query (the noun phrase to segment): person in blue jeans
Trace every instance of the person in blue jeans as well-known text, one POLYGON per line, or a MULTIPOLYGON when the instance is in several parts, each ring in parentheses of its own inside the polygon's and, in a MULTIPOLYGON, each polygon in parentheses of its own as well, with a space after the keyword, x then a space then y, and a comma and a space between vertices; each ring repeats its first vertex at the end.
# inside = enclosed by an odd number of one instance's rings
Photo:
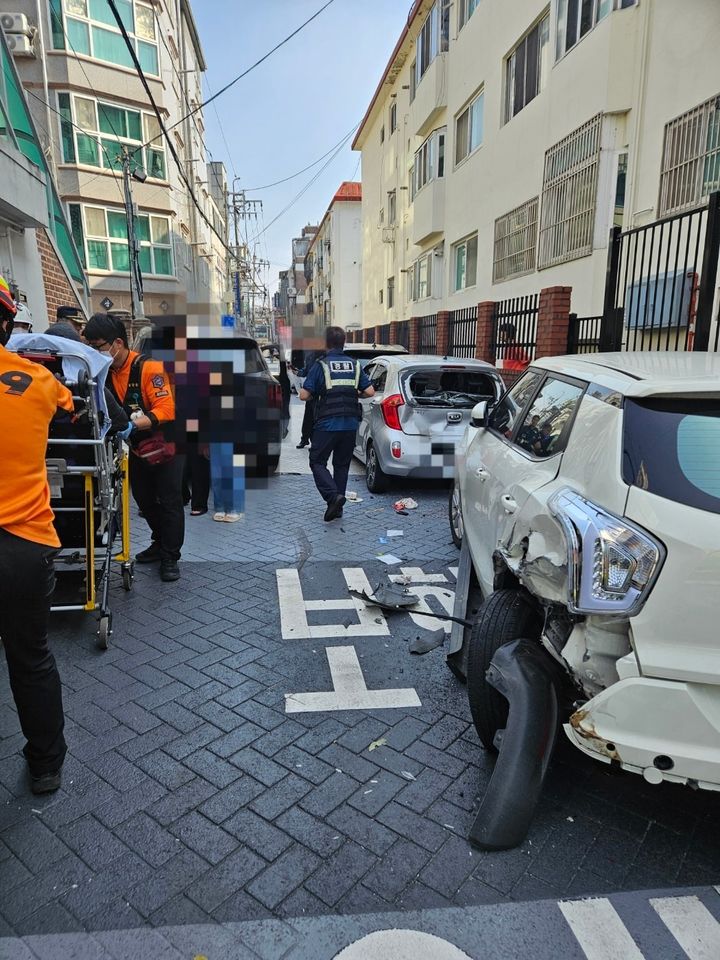
POLYGON ((219 522, 236 522, 242 519, 244 515, 245 487, 245 478, 244 457, 235 453, 233 442, 216 442, 209 444, 211 478, 215 512, 212 519, 219 522))
POLYGON ((327 504, 324 521, 332 521, 342 516, 349 470, 359 418, 359 396, 370 397, 374 395, 374 388, 358 361, 344 354, 345 333, 342 328, 333 326, 326 329, 327 352, 325 358, 315 363, 309 372, 300 391, 300 399, 305 402, 314 399, 316 403, 315 419, 309 461, 317 489, 327 504), (326 467, 331 454, 333 458, 333 474, 326 467))

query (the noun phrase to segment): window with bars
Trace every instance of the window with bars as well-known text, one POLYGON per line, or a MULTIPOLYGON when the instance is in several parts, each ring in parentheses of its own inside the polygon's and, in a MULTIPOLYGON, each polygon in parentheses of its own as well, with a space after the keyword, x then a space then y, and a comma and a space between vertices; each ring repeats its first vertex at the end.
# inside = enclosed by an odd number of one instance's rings
MULTIPOLYGON (((61 0, 51 0, 51 15, 53 31, 53 44, 56 49, 69 49, 75 53, 120 66, 133 68, 132 58, 107 0, 61 0)), ((115 4, 130 38, 142 68, 148 75, 159 76, 159 55, 154 10, 152 5, 131 0, 115 0, 115 4)))
POLYGON ((494 236, 493 283, 528 273, 535 269, 536 258, 538 216, 538 197, 535 197, 499 218, 495 221, 494 236))
POLYGON ((162 180, 167 180, 165 147, 158 121, 154 114, 132 110, 88 97, 58 93, 58 105, 61 116, 61 133, 63 162, 116 170, 123 168, 119 159, 123 147, 127 147, 132 155, 133 161, 131 169, 143 168, 150 177, 162 180), (144 142, 151 142, 148 147, 143 148, 144 142))
POLYGON ((635 5, 638 0, 558 0, 558 5, 556 27, 556 58, 559 59, 573 47, 603 19, 613 10, 623 9, 635 5))
POLYGON ((539 238, 538 265, 540 269, 590 254, 592 250, 598 183, 602 121, 601 113, 546 151, 544 170, 539 238))
MULTIPOLYGON (((124 210, 89 205, 70 204, 69 209, 73 235, 78 249, 84 252, 86 268, 90 271, 129 273, 130 265, 127 218, 124 210)), ((136 232, 139 243, 139 263, 142 274, 166 277, 174 276, 170 220, 166 217, 140 213, 136 219, 136 232)))
POLYGON ((661 170, 659 208, 660 216, 702 204, 714 192, 720 189, 720 94, 667 123, 666 123, 661 170))
POLYGON ((444 177, 445 169, 445 150, 446 128, 442 128, 433 132, 416 152, 411 173, 411 194, 412 200, 422 188, 432 180, 444 177))
POLYGON ((453 263, 454 275, 453 288, 455 292, 466 289, 475 285, 477 277, 478 236, 475 234, 453 245, 453 263))
POLYGON ((461 30, 468 21, 476 9, 479 5, 480 0, 459 0, 458 26, 458 30, 461 30))
POLYGON ((457 117, 455 124, 455 161, 456 165, 461 162, 482 144, 483 140, 484 116, 484 94, 482 90, 457 117))
POLYGON ((545 84, 549 67, 548 59, 549 43, 549 15, 545 15, 525 36, 516 46, 506 61, 505 74, 505 122, 509 121, 539 94, 545 84))

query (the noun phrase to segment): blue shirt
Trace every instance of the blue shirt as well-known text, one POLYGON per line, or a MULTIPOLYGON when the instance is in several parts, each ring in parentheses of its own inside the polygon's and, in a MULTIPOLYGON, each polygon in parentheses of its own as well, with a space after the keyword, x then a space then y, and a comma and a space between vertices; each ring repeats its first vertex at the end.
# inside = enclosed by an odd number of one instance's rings
MULTIPOLYGON (((319 362, 315 362, 311 368, 303 384, 303 388, 313 395, 313 399, 320 399, 326 391, 324 370, 319 362)), ((357 430, 358 422, 357 418, 339 417, 327 417, 316 421, 315 428, 331 432, 348 431, 353 433, 357 430)), ((371 385, 371 380, 361 368, 358 388, 361 393, 371 385)), ((346 356, 342 350, 332 350, 327 353, 327 359, 354 359, 346 356)), ((358 363, 355 359, 353 362, 358 363)))

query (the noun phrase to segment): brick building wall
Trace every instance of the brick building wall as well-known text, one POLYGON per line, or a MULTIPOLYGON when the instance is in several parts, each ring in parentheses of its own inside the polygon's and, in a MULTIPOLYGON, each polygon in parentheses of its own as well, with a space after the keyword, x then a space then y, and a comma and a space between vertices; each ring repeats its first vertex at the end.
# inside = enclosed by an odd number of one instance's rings
POLYGON ((36 230, 37 247, 40 255, 48 315, 47 320, 49 324, 55 321, 57 308, 61 306, 76 306, 83 309, 82 305, 60 262, 53 246, 48 238, 45 230, 41 228, 36 230))

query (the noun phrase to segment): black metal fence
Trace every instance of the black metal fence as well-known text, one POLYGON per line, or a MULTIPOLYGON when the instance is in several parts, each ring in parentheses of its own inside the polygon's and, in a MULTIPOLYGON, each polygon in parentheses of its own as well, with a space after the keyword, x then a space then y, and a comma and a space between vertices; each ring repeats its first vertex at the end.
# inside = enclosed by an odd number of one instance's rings
POLYGON ((720 249, 720 193, 713 193, 707 206, 683 212, 625 232, 616 227, 611 236, 600 350, 717 350, 720 334, 716 328, 711 345, 712 310, 715 293, 720 249))
POLYGON ((419 338, 418 353, 425 355, 431 355, 436 353, 437 343, 437 315, 434 314, 419 318, 418 329, 419 338))
POLYGON ((603 318, 602 315, 585 317, 579 317, 575 314, 570 314, 569 320, 567 354, 584 354, 599 352, 603 318))
POLYGON ((477 307, 472 307, 450 312, 449 323, 448 356, 472 359, 476 357, 477 307))
POLYGON ((495 307, 493 322, 493 351, 496 362, 505 369, 523 369, 535 356, 539 302, 539 294, 499 301, 495 307))
POLYGON ((397 344, 403 346, 407 351, 409 348, 409 321, 407 320, 397 322, 397 327, 396 340, 397 344))

